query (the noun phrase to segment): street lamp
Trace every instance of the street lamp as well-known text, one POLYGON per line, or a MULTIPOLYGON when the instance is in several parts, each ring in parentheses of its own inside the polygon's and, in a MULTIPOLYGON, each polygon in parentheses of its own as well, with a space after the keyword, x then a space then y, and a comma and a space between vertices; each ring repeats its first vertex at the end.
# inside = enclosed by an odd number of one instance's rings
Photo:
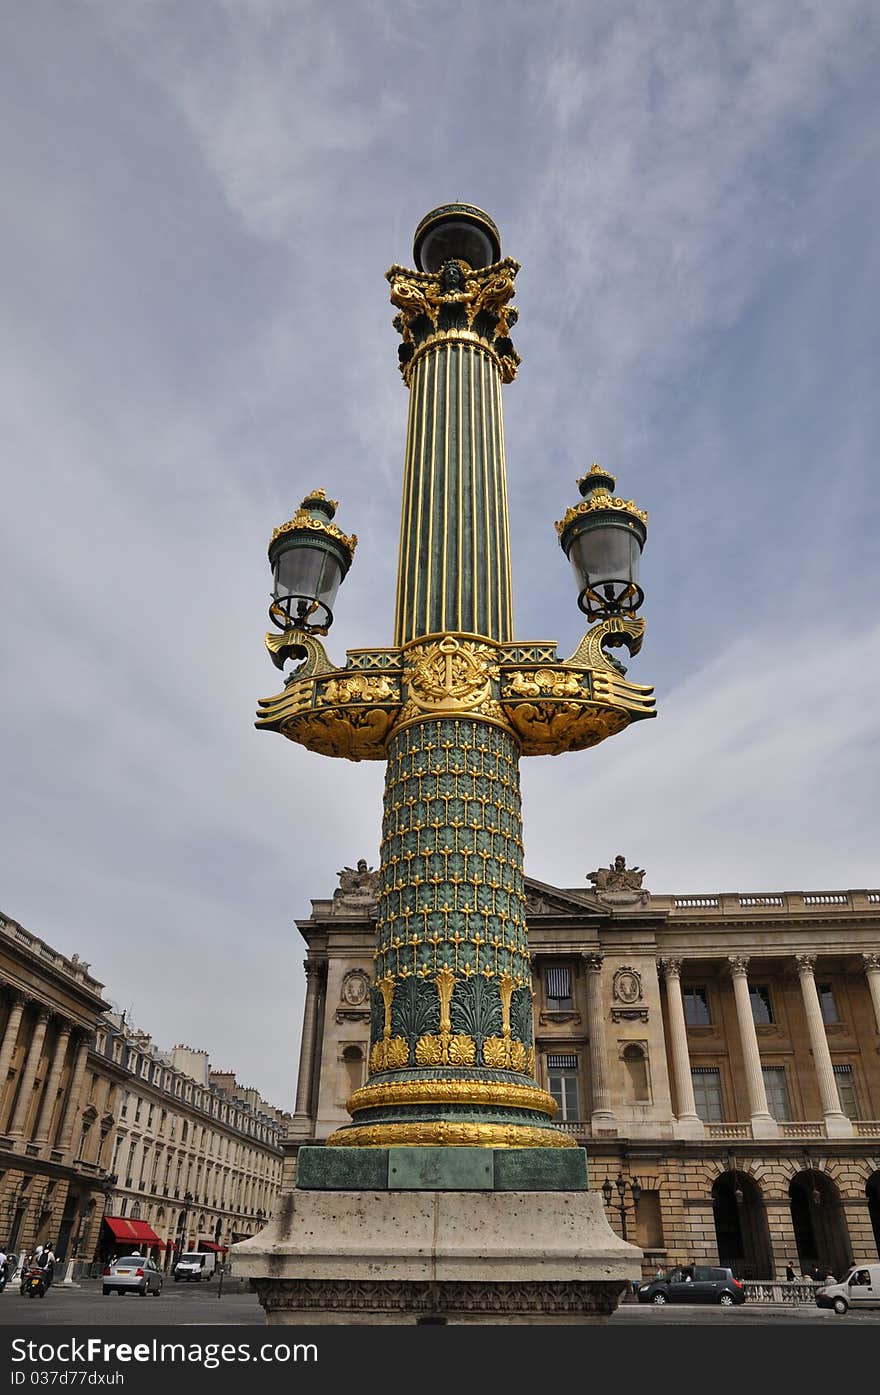
POLYGON ((270 620, 283 632, 290 629, 326 635, 333 620, 332 608, 339 587, 350 567, 357 542, 357 536, 348 537, 332 522, 337 508, 336 501, 327 499, 324 489, 316 489, 306 496, 292 519, 275 529, 269 545, 269 560, 274 582, 272 603, 269 610, 270 620))
POLYGON ((634 1178, 627 1182, 620 1171, 612 1187, 611 1179, 606 1176, 601 1188, 606 1207, 611 1208, 613 1194, 615 1187, 619 1199, 614 1205, 613 1209, 617 1210, 620 1216, 622 1237, 625 1242, 627 1238, 627 1199, 626 1194, 628 1185, 631 1193, 634 1220, 642 1191, 639 1181, 634 1178))
POLYGON ((605 620, 615 615, 635 614, 643 603, 644 593, 639 583, 640 558, 647 536, 647 515, 631 501, 614 496, 615 477, 595 464, 577 483, 583 500, 571 508, 556 526, 561 545, 572 566, 579 590, 578 607, 591 619, 605 620))
POLYGON ((580 608, 595 623, 570 658, 559 658, 553 642, 519 640, 514 633, 501 389, 514 381, 521 360, 511 340, 517 262, 502 255, 500 233, 489 215, 471 204, 451 203, 432 209, 416 227, 412 267, 392 266, 386 274, 399 334, 398 365, 409 395, 393 644, 352 649, 339 665, 321 645, 357 540, 340 533, 324 491, 314 490, 269 544, 274 586, 266 646, 276 667, 302 658, 281 692, 260 701, 256 724, 326 757, 385 762, 384 825, 379 869, 368 1079, 346 1102, 353 1119, 327 1138, 327 1148, 404 1145, 571 1148, 575 1141, 552 1123, 557 1103, 537 1084, 524 878, 519 762, 523 757, 583 750, 656 713, 651 688, 630 683, 608 648, 640 649, 644 632, 638 566, 647 531, 646 514, 613 493, 615 478, 595 466, 581 481, 581 500, 556 527, 576 573, 580 608))
POLYGON ((179 1259, 184 1251, 188 1224, 188 1211, 194 1200, 193 1194, 188 1191, 183 1195, 184 1207, 182 1212, 179 1217, 177 1241, 177 1253, 179 1259))
POLYGON ((727 1166, 728 1170, 732 1176, 734 1184, 734 1195, 737 1206, 744 1205, 745 1195, 739 1180, 739 1175, 737 1171, 732 1151, 728 1149, 727 1158, 727 1166))

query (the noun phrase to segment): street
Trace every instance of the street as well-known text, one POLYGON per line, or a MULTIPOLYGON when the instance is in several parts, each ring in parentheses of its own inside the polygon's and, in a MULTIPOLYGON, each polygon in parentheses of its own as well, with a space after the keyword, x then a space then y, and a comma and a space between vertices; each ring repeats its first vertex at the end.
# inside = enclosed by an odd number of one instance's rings
MULTIPOLYGON (((254 1293, 230 1293, 219 1296, 216 1288, 185 1285, 166 1285, 159 1297, 102 1295, 100 1281, 84 1281, 80 1287, 52 1286, 44 1299, 22 1297, 17 1288, 7 1288, 0 1297, 0 1325, 19 1329, 66 1324, 88 1327, 185 1325, 244 1326, 264 1326, 263 1311, 254 1293)), ((622 1304, 608 1322, 613 1327, 628 1325, 653 1328, 671 1326, 799 1326, 825 1324, 836 1326, 880 1324, 880 1311, 850 1312, 842 1317, 814 1306, 748 1304, 729 1310, 711 1305, 671 1305, 661 1308, 629 1302, 622 1304)))

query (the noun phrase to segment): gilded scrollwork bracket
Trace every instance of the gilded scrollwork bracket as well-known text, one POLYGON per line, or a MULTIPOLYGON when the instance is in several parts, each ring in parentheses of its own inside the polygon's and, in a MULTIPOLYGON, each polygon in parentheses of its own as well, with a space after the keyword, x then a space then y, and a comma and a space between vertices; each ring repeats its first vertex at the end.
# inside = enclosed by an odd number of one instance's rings
POLYGON ((260 701, 256 727, 276 731, 318 753, 355 760, 386 758, 388 740, 401 726, 435 717, 470 717, 498 724, 517 738, 523 755, 555 754, 589 748, 636 721, 656 715, 652 688, 627 682, 624 669, 607 651, 623 645, 633 655, 640 648, 645 622, 630 617, 613 617, 590 629, 570 659, 559 661, 554 642, 497 643, 480 636, 430 634, 399 648, 351 650, 344 668, 335 667, 318 638, 291 630, 265 637, 273 662, 280 668, 291 658, 301 658, 280 694, 260 701))

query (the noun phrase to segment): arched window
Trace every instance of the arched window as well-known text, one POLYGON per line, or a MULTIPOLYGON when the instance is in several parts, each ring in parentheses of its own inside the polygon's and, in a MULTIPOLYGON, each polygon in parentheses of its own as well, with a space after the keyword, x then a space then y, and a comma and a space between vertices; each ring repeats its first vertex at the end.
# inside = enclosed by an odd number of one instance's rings
POLYGON ((637 1043, 631 1043, 625 1046, 621 1054, 624 1067, 624 1080, 625 1098, 628 1103, 650 1103, 650 1092, 646 1057, 643 1047, 637 1043))

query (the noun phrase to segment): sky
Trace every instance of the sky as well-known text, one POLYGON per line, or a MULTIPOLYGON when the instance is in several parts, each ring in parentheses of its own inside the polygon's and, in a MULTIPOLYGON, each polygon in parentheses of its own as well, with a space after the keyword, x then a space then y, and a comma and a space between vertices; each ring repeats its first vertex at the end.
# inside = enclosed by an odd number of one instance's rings
POLYGON ((281 1108, 293 1108, 303 995, 303 942, 295 925, 359 857, 378 865, 383 766, 330 761, 253 727, 256 702, 281 686, 265 652, 269 535, 316 486, 340 501, 337 523, 360 540, 326 647, 340 664, 348 647, 391 643, 407 404, 384 271, 411 262, 412 231, 427 209, 456 198, 487 208, 521 269, 517 282, 519 375, 504 391, 516 635, 575 650, 585 627, 553 524, 577 498, 575 480, 597 459, 650 516, 644 567, 646 641, 628 676, 656 687, 658 714, 588 752, 522 762, 527 874, 550 884, 587 889, 587 873, 623 852, 655 892, 877 888, 880 651, 877 454, 880 10, 871 0, 501 1, 490 7, 439 0, 28 0, 0 16, 3 313, 0 323, 3 552, 0 909, 59 950, 89 960, 109 999, 164 1047, 187 1042, 281 1108))

